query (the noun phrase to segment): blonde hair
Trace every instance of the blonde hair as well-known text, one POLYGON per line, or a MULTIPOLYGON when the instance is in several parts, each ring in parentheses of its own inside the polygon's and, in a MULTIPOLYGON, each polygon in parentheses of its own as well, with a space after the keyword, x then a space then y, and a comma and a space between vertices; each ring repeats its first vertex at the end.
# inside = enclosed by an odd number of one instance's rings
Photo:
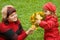
POLYGON ((1 11, 2 15, 2 18, 6 18, 7 14, 7 8, 10 7, 15 8, 11 5, 7 5, 3 7, 1 11))

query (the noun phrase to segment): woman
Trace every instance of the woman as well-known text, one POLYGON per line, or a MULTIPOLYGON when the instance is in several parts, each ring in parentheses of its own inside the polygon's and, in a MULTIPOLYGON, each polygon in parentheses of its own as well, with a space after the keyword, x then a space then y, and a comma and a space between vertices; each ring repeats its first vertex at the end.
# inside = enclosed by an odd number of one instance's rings
POLYGON ((32 33, 34 30, 35 29, 30 28, 29 30, 25 32, 24 29, 23 29, 21 24, 17 17, 16 10, 12 5, 6 5, 8 6, 4 6, 2 9, 2 22, 0 24, 0 40, 24 40, 27 36, 27 35, 32 33))
MULTIPOLYGON (((38 25, 44 29, 44 40, 59 40, 58 36, 59 38, 59 34, 58 25, 59 27, 58 19, 56 15, 56 9, 55 5, 50 2, 46 3, 43 7, 43 9, 45 16, 44 20, 38 20, 37 19, 36 24, 40 24, 38 25)), ((37 18, 37 17, 36 16, 36 18, 37 18)))

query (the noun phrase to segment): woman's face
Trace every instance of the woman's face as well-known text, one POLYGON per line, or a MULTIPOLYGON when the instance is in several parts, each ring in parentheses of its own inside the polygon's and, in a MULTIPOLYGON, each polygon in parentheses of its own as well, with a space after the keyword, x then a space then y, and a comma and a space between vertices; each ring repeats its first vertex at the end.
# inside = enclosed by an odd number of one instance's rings
POLYGON ((52 13, 48 10, 44 10, 44 14, 46 15, 50 15, 52 13))
POLYGON ((17 21, 17 16, 16 12, 13 12, 10 16, 9 14, 8 20, 11 21, 17 21))

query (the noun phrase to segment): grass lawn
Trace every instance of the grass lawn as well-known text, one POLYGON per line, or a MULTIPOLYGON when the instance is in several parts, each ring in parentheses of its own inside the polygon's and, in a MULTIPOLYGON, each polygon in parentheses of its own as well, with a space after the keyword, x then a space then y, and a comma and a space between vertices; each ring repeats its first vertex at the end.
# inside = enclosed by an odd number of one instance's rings
MULTIPOLYGON (((24 29, 24 30, 28 30, 30 27, 31 26, 30 21, 30 16, 35 12, 42 11, 42 6, 47 2, 52 2, 56 5, 57 9, 57 14, 59 22, 60 22, 60 13, 59 15, 60 11, 60 0, 0 0, 0 22, 2 18, 1 17, 1 10, 3 6, 8 5, 12 5, 16 8, 18 16, 18 18, 19 18, 24 29)), ((28 36, 26 39, 27 40, 43 40, 44 34, 44 30, 43 29, 39 27, 37 30, 35 30, 33 34, 28 36)))

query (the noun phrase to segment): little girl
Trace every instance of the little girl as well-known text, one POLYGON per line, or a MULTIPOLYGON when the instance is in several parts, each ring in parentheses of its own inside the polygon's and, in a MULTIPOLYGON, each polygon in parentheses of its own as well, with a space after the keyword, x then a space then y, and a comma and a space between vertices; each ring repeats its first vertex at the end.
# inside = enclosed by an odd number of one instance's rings
POLYGON ((50 2, 46 3, 43 7, 43 9, 45 16, 44 20, 38 20, 37 19, 36 24, 39 24, 40 27, 44 29, 44 40, 59 40, 58 37, 59 37, 59 33, 58 26, 59 26, 58 19, 56 15, 56 9, 55 5, 50 2))

